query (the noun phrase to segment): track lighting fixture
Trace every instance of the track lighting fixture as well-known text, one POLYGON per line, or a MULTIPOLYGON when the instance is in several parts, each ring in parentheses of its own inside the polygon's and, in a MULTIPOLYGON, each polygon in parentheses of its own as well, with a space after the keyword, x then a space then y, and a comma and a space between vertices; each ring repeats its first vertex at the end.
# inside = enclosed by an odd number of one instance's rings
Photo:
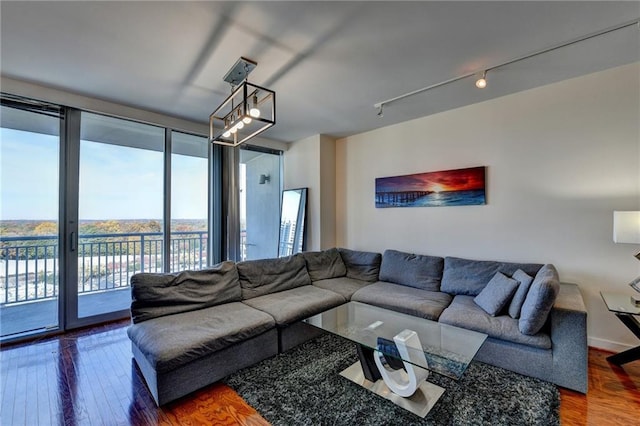
POLYGON ((610 27, 567 41, 548 47, 539 50, 504 62, 487 67, 480 73, 478 70, 457 76, 451 78, 398 96, 378 102, 373 105, 378 111, 377 116, 382 117, 383 115, 382 110, 384 105, 389 105, 415 95, 437 88, 454 83, 458 81, 472 77, 476 77, 475 86, 482 89, 487 87, 486 73, 508 65, 528 59, 572 45, 630 27, 634 26, 640 30, 640 20, 636 17, 634 20, 626 22, 610 27))

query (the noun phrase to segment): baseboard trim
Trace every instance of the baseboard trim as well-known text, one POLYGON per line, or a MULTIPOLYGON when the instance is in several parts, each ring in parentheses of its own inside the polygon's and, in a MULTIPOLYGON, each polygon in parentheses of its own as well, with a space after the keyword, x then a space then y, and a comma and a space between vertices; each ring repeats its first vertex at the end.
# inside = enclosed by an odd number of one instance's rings
POLYGON ((621 352, 632 348, 633 346, 625 344, 604 339, 589 337, 588 340, 588 346, 598 349, 614 352, 621 352))

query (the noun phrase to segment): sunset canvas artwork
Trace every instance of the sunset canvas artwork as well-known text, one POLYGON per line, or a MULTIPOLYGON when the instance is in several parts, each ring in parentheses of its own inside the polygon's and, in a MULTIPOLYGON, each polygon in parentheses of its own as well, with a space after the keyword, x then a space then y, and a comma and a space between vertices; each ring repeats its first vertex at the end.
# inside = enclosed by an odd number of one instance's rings
POLYGON ((476 167, 471 168, 423 173, 391 177, 375 178, 375 204, 377 208, 400 207, 425 207, 448 206, 479 205, 486 205, 485 182, 485 167, 476 167))

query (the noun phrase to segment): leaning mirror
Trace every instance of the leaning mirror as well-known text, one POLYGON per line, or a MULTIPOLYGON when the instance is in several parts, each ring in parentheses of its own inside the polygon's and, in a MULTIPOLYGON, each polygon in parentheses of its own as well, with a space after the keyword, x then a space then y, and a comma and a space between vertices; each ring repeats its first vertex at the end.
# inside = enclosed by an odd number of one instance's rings
POLYGON ((292 189, 284 190, 282 194, 281 213, 279 240, 279 257, 283 257, 304 251, 306 248, 306 214, 307 188, 292 189))

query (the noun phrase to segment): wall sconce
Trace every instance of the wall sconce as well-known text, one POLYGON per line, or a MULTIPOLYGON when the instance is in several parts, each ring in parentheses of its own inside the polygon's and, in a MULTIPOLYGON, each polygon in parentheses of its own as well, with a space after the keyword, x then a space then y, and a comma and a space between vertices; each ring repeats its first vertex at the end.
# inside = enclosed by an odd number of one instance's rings
POLYGON ((264 184, 270 182, 270 175, 261 174, 259 180, 259 184, 264 184))

